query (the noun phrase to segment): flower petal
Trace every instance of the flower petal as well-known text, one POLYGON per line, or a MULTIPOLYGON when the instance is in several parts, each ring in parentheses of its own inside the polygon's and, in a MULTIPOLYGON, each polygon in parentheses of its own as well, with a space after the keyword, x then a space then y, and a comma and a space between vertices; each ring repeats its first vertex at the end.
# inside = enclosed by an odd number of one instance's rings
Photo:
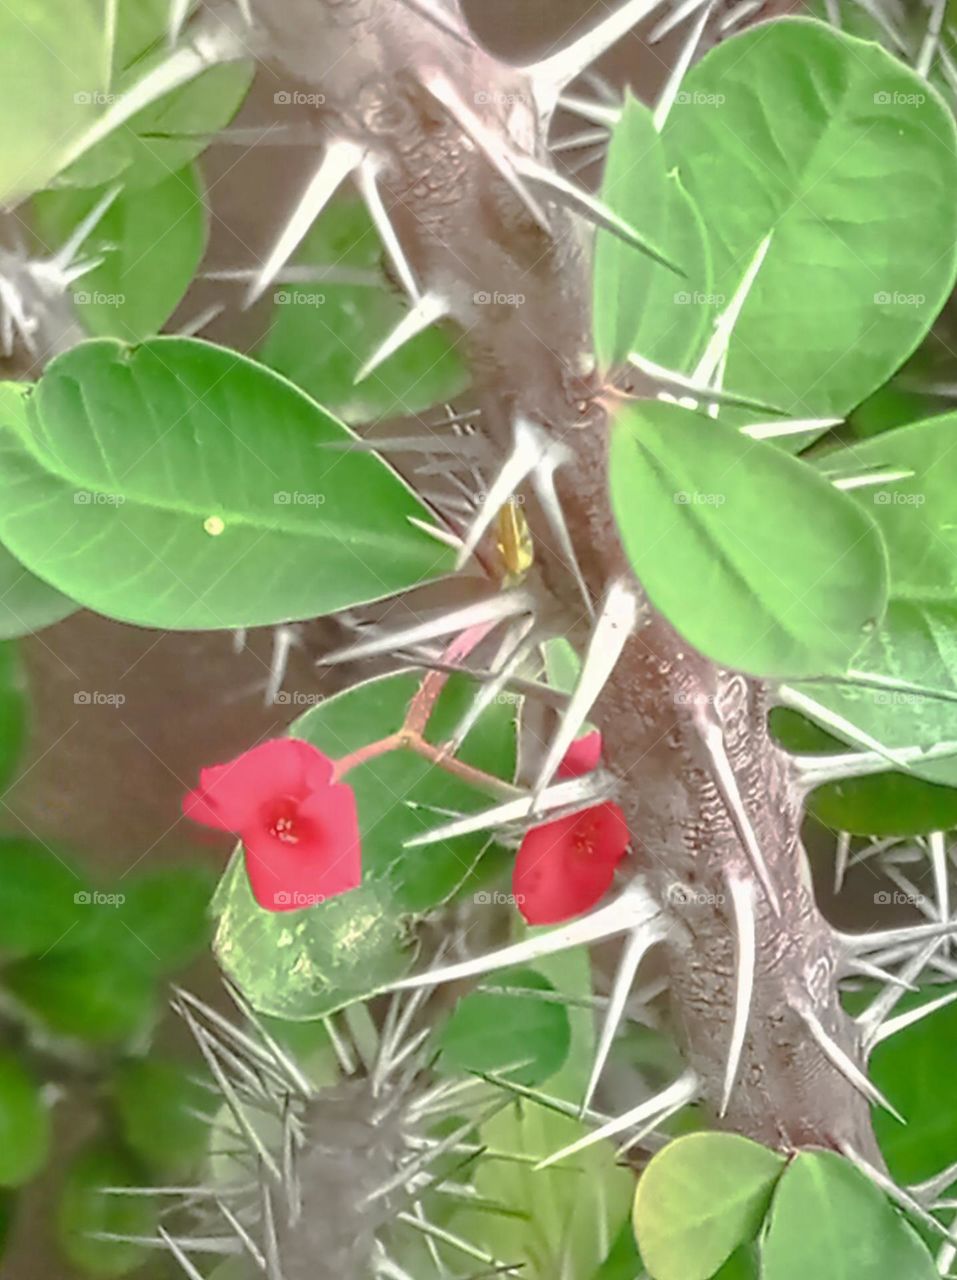
POLYGON ((203 769, 200 776, 200 786, 186 796, 183 802, 183 812, 194 821, 219 829, 238 832, 246 828, 264 803, 274 796, 287 795, 300 798, 329 784, 333 774, 334 763, 315 747, 299 739, 283 738, 265 741, 228 763, 203 769))
POLYGON ((576 814, 531 829, 523 839, 513 872, 513 893, 520 911, 528 923, 538 925, 559 923, 581 914, 595 905, 611 887, 616 867, 626 852, 629 837, 623 813, 617 804, 605 803, 576 814))
POLYGON ((245 863, 253 894, 260 906, 271 911, 297 910, 314 906, 357 887, 361 882, 361 838, 354 794, 349 785, 339 784, 314 793, 299 806, 295 821, 298 841, 291 844, 276 837, 258 822, 242 835, 246 855, 245 863))
POLYGON ((567 751, 557 771, 559 778, 572 778, 592 772, 599 764, 602 751, 602 736, 600 731, 596 730, 574 741, 567 751))

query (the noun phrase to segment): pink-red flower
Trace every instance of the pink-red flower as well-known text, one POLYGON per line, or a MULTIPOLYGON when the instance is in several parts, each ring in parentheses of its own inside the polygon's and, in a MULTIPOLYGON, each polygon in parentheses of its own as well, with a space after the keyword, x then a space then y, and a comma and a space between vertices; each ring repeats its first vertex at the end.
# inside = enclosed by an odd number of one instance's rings
POLYGON ((184 798, 183 810, 187 817, 206 826, 236 834, 244 845, 246 867, 254 897, 261 907, 271 911, 296 910, 322 902, 356 887, 361 883, 361 842, 355 798, 351 786, 335 781, 334 762, 309 743, 291 738, 268 740, 229 763, 201 770, 199 787, 184 798))
MULTIPOLYGON (((556 924, 579 915, 598 903, 611 886, 616 868, 627 851, 629 835, 624 815, 617 803, 605 802, 570 816, 529 829, 522 841, 513 871, 513 893, 526 922, 535 925, 556 924)), ((597 731, 577 741, 566 755, 558 774, 564 777, 580 776, 596 767, 601 755, 601 735, 597 731)))

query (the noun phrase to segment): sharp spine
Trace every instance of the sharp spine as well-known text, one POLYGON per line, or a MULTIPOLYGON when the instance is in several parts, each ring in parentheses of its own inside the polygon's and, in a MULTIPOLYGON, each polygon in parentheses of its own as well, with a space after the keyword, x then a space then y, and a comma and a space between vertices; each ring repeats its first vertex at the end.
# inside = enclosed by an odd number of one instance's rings
POLYGON ((451 308, 449 301, 435 293, 425 293, 413 306, 385 339, 373 355, 368 359, 355 376, 354 383, 358 385, 364 381, 387 360, 414 339, 440 320, 449 316, 451 308))
POLYGON ((245 301, 246 308, 251 306, 278 277, 309 231, 316 219, 329 203, 348 177, 357 171, 365 155, 360 147, 346 139, 336 139, 329 143, 318 167, 296 207, 251 285, 245 301))
POLYGON ((620 579, 612 582, 602 606, 584 658, 579 679, 554 738, 548 749, 535 782, 534 791, 539 796, 550 785, 565 755, 578 736, 637 624, 639 605, 638 594, 629 583, 620 579))
POLYGON ((721 1119, 726 1116, 742 1059, 753 1000, 757 958, 755 889, 751 880, 729 872, 726 877, 736 925, 736 978, 735 1009, 721 1106, 719 1112, 721 1119))
POLYGON ((869 1102, 882 1107, 904 1125, 905 1120, 850 1056, 827 1031, 810 1006, 809 1002, 801 998, 791 998, 790 1006, 806 1025, 816 1043, 834 1068, 869 1102))

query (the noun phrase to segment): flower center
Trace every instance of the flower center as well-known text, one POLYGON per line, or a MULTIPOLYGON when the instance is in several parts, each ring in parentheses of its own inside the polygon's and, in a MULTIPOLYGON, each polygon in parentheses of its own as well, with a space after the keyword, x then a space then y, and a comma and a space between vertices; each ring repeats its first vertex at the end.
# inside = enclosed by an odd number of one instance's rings
POLYGON ((285 796, 271 802, 267 805, 263 815, 267 829, 270 835, 284 844, 298 844, 303 833, 298 817, 298 803, 293 797, 285 796))

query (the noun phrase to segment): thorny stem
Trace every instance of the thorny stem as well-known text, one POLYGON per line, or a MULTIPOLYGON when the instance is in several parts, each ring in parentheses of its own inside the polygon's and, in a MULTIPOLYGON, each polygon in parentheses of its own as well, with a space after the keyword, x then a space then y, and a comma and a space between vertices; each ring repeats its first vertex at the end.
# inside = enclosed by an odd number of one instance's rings
MULTIPOLYGON (((556 475, 563 513, 592 599, 601 600, 609 583, 630 573, 609 507, 606 482, 609 421, 600 399, 610 379, 596 369, 589 341, 589 239, 567 209, 547 201, 548 231, 541 226, 537 188, 532 202, 462 129, 470 117, 501 152, 518 151, 548 165, 547 128, 533 82, 521 70, 501 63, 471 40, 456 0, 435 0, 456 32, 455 36, 396 0, 328 0, 295 6, 295 30, 289 22, 290 6, 259 0, 255 16, 267 34, 271 60, 297 81, 322 90, 328 138, 351 140, 379 157, 382 189, 399 240, 422 288, 449 299, 449 316, 466 335, 484 436, 500 460, 510 456, 518 417, 540 424, 575 455, 556 475), (429 86, 453 86, 466 111, 454 115, 429 86), (508 298, 521 291, 526 305, 475 305, 475 299, 508 298)), ((811 1008, 816 1024, 852 1061, 863 1063, 861 1044, 838 999, 841 947, 816 906, 800 838, 802 799, 788 758, 773 745, 767 728, 768 692, 760 683, 717 668, 686 645, 648 604, 590 718, 603 732, 608 767, 616 774, 639 865, 674 925, 665 944, 671 1023, 716 1118, 720 1110, 735 995, 734 923, 725 876, 754 876, 692 711, 704 701, 715 707, 737 790, 758 840, 782 910, 777 918, 757 893, 754 998, 741 1063, 724 1126, 785 1150, 808 1144, 853 1148, 879 1165, 867 1104, 812 1037, 798 1010, 811 1008), (673 895, 676 882, 692 894, 673 895)), ((528 585, 541 599, 540 615, 584 649, 590 630, 577 587, 534 494, 527 491, 525 509, 538 557, 528 585)))

